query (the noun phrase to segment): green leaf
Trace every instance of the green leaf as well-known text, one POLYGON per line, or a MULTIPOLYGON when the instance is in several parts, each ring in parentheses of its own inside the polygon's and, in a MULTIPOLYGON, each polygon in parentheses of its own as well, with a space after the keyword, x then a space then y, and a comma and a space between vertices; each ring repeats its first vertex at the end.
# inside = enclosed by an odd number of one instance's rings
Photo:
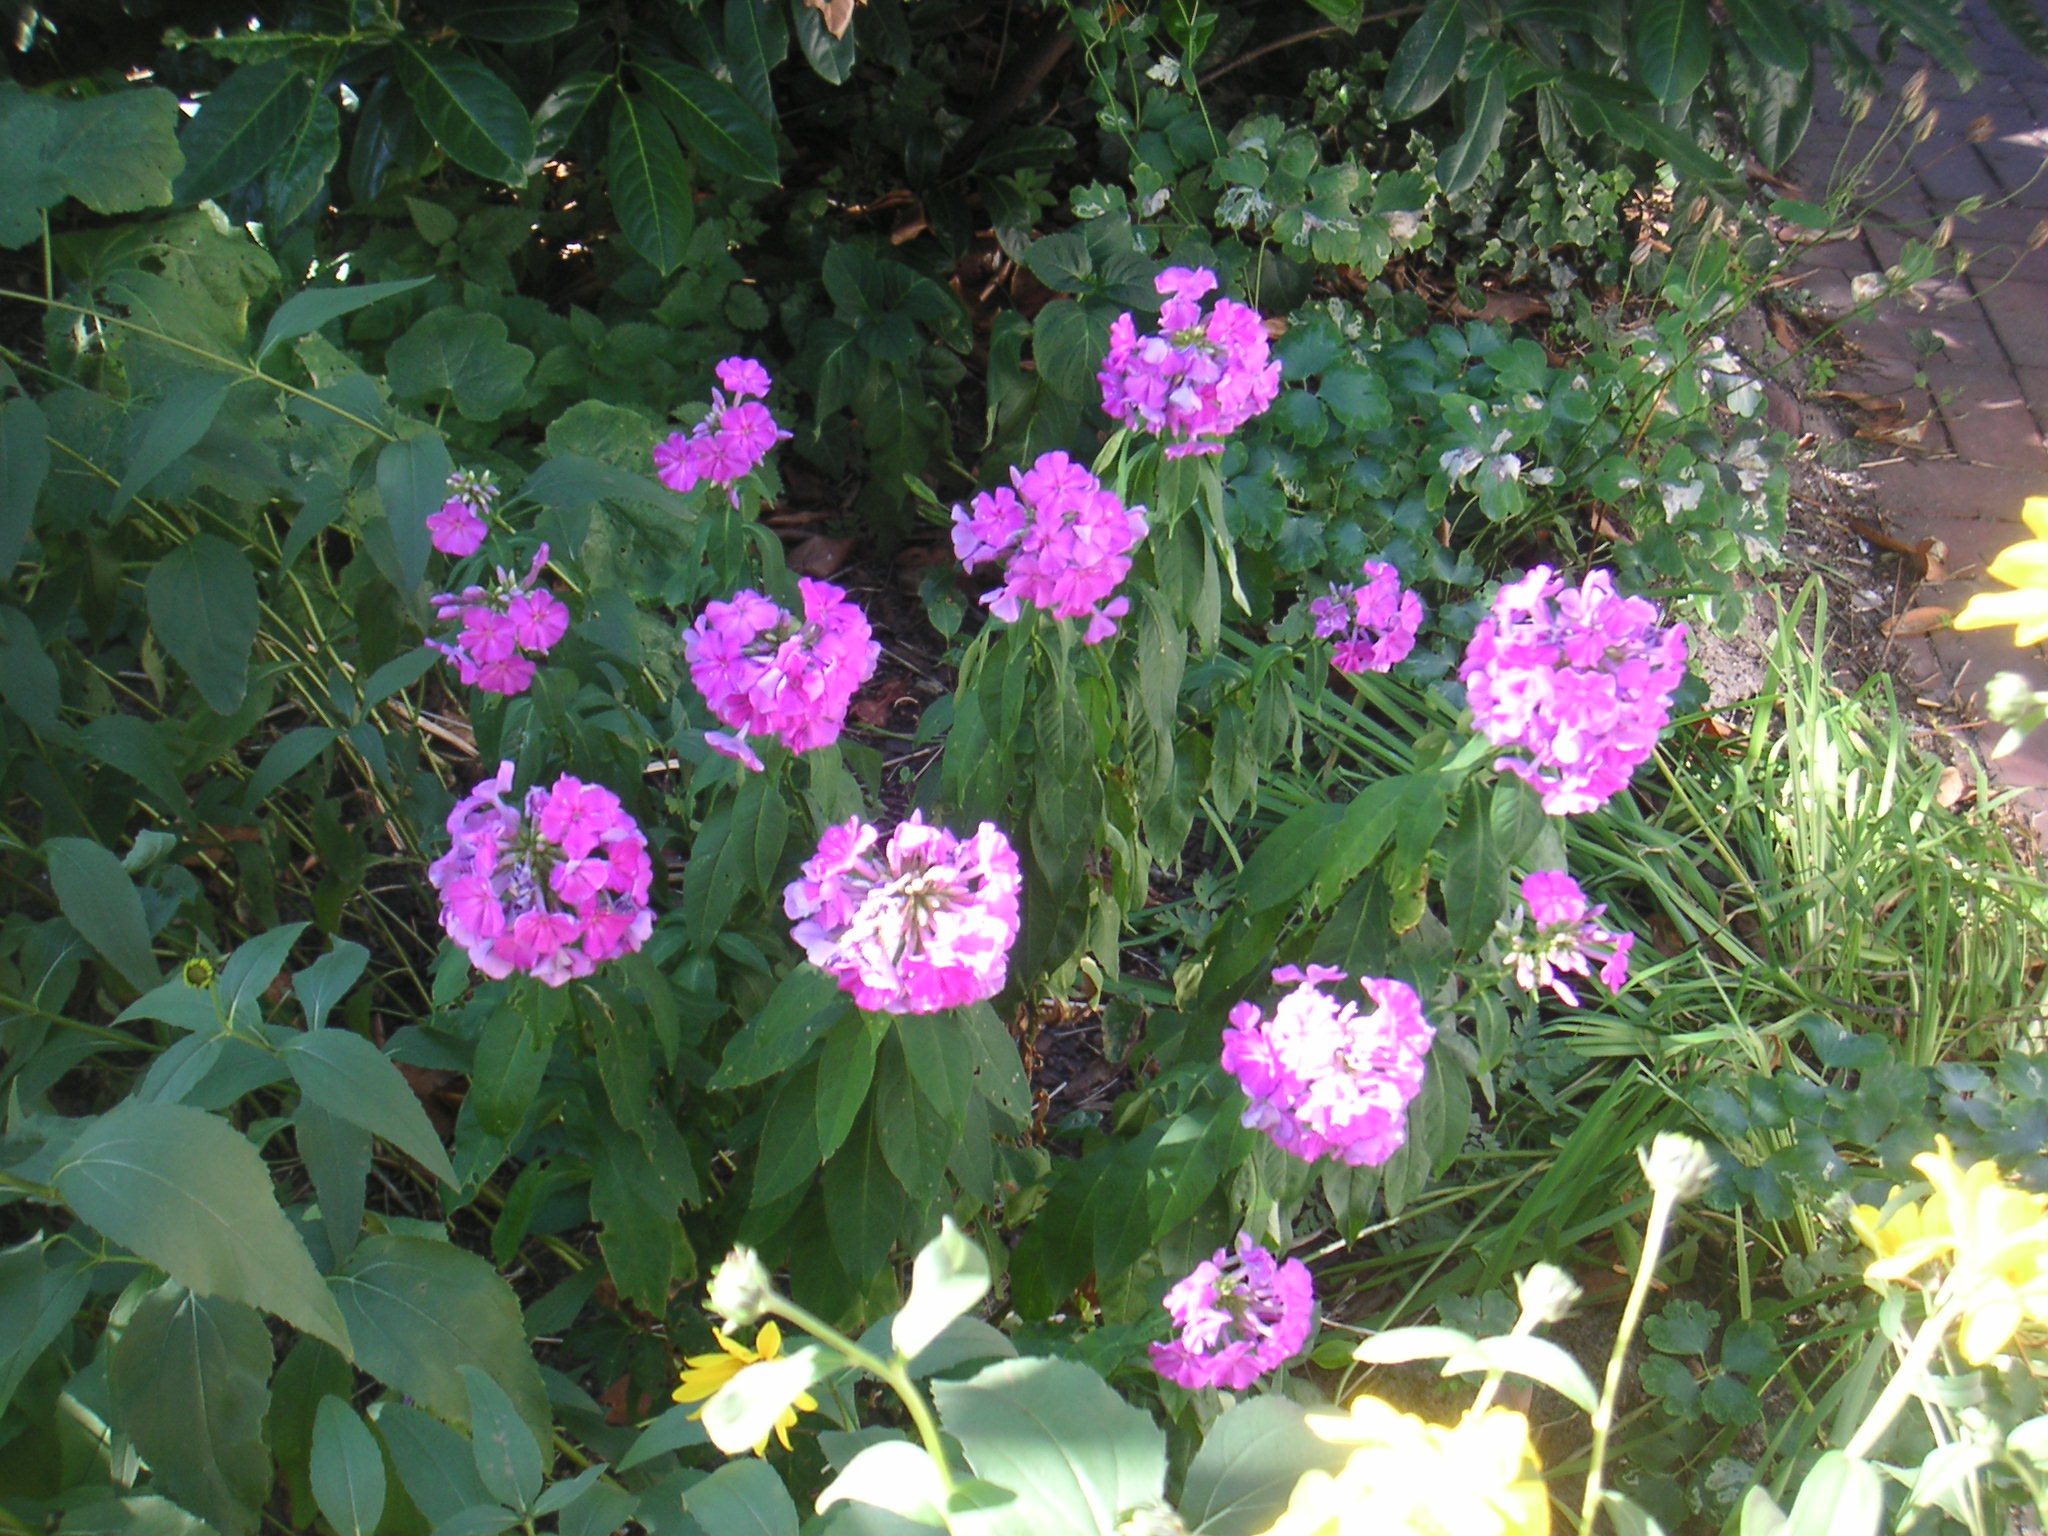
POLYGON ((1501 70, 1491 68, 1466 85, 1464 105, 1464 128, 1458 139, 1445 151, 1436 168, 1436 178, 1445 196, 1460 194, 1476 181, 1499 143, 1506 119, 1507 104, 1506 83, 1501 70))
POLYGON ((1706 0, 1636 0, 1630 11, 1632 26, 1631 46, 1638 78, 1660 104, 1668 106, 1687 101, 1702 82, 1712 61, 1712 40, 1706 0))
POLYGON ((1644 1337, 1651 1347, 1667 1353, 1704 1356, 1712 1344, 1714 1332, 1720 1321, 1720 1313, 1688 1298, 1673 1301, 1644 1322, 1644 1337))
POLYGON ((32 528, 35 509, 50 467, 51 451, 46 436, 50 427, 40 405, 24 395, 0 404, 0 580, 12 575, 32 528))
POLYGON ((450 49, 426 48, 401 40, 398 57, 399 74, 420 121, 451 160, 478 175, 513 186, 525 185, 527 164, 533 158, 534 142, 531 120, 511 88, 490 68, 473 58, 450 49))
POLYGON ((80 1266, 52 1267, 45 1258, 43 1241, 33 1239, 0 1252, 0 1414, 5 1412, 24 1376, 61 1330, 68 1327, 85 1294, 89 1272, 80 1266))
POLYGON ((259 597, 254 575, 243 552, 211 533, 202 533, 153 565, 143 587, 152 628, 168 653, 184 668, 208 705, 219 714, 232 714, 239 708, 247 690, 249 657, 260 625, 259 597))
POLYGON ((310 764, 330 745, 339 738, 339 733, 330 727, 302 726, 285 733, 265 753, 242 796, 244 809, 256 809, 266 804, 271 794, 310 764))
POLYGON ((59 909, 78 934, 138 991, 149 991, 161 979, 139 893, 119 859, 101 845, 82 839, 65 837, 49 839, 43 847, 59 909))
POLYGON ((245 1536, 256 1529, 259 1511, 271 1487, 271 1458, 263 1436, 273 1355, 269 1331, 257 1313, 230 1301, 197 1297, 173 1282, 148 1294, 131 1316, 108 1354, 107 1375, 118 1424, 148 1463, 160 1488, 225 1536, 245 1536))
POLYGON ((265 218, 273 229, 281 230, 298 220, 325 190, 327 179, 340 155, 340 112, 333 98, 323 93, 315 97, 303 119, 295 127, 281 155, 266 168, 261 183, 265 218))
POLYGON ((490 42, 515 44, 535 42, 573 29, 580 15, 578 0, 457 0, 443 12, 447 24, 462 35, 490 42))
POLYGON ((1317 385, 1317 396, 1339 423, 1355 431, 1375 431, 1391 424, 1392 410, 1385 386, 1377 374, 1367 368, 1347 366, 1331 370, 1317 385))
POLYGON ((405 1492, 433 1527, 439 1528, 467 1511, 492 1502, 477 1475, 470 1446, 456 1431, 421 1410, 388 1399, 374 1406, 375 1426, 405 1492))
POLYGON ((470 1401, 459 1368, 470 1364, 488 1373, 511 1396, 523 1421, 539 1438, 552 1434, 552 1422, 543 1383, 528 1346, 517 1297, 486 1260, 439 1240, 404 1235, 375 1235, 365 1238, 329 1282, 355 1343, 358 1366, 451 1422, 467 1425, 470 1401))
POLYGON ((935 1381, 932 1390, 945 1431, 956 1439, 976 1477, 1018 1494, 1015 1502, 973 1519, 971 1529, 989 1536, 1112 1536, 1127 1511, 1163 1497, 1166 1464, 1164 1436, 1148 1414, 1122 1401, 1095 1372, 1073 1361, 1027 1357, 990 1366, 964 1382, 935 1381))
POLYGON ((656 1315, 666 1310, 677 1269, 689 1262, 689 1250, 681 1235, 678 1208, 696 1186, 679 1139, 671 1150, 686 1162, 680 1174, 663 1164, 640 1139, 615 1126, 601 1108, 595 1111, 598 1120, 590 1203, 592 1219, 599 1224, 599 1242, 619 1293, 656 1315))
MULTIPOLYGON (((389 443, 380 451, 377 466, 378 493, 398 562, 396 584, 405 595, 415 591, 424 578, 432 540, 425 521, 448 499, 447 481, 454 465, 440 434, 431 430, 389 443)), ((431 358, 438 379, 446 379, 448 368, 463 366, 445 351, 431 358)), ((394 388, 397 384, 400 351, 423 327, 418 326, 391 349, 394 388)), ((423 371, 431 365, 425 354, 408 354, 406 365, 409 369, 417 357, 423 371)), ((492 317, 476 317, 493 321, 502 340, 504 326, 492 317)))
POLYGON ((891 1341, 896 1351, 906 1358, 915 1357, 941 1333, 950 1322, 975 1308, 988 1293, 992 1279, 986 1255, 948 1216, 943 1219, 941 1233, 920 1251, 913 1262, 911 1294, 892 1322, 891 1341))
POLYGON ((310 1467, 311 1486, 321 1513, 341 1536, 373 1536, 383 1512, 387 1489, 383 1459, 376 1440, 351 1406, 339 1396, 323 1396, 316 1412, 310 1467))
POLYGON ((579 453, 556 453, 538 467, 520 488, 520 495, 543 506, 563 510, 574 510, 606 500, 659 508, 673 516, 686 519, 695 515, 688 501, 651 478, 579 453))
POLYGON ((1838 1450, 1826 1451, 1807 1473, 1784 1529, 1784 1536, 1874 1536, 1885 1527, 1884 1479, 1872 1464, 1838 1450))
POLYGON ((1726 0, 1726 8, 1739 39, 1767 66, 1802 77, 1812 70, 1811 42, 1801 22, 1803 14, 1796 8, 1773 4, 1768 0, 1726 0))
POLYGON ((1598 1393, 1580 1363, 1552 1341, 1527 1334, 1483 1338, 1447 1358, 1441 1372, 1446 1375, 1484 1371, 1498 1371, 1516 1374, 1546 1386, 1590 1414, 1597 1407, 1598 1393))
MULTIPOLYGON (((395 396, 409 400, 448 399, 469 421, 496 421, 519 401, 535 360, 530 349, 508 342, 506 323, 495 315, 452 305, 431 310, 389 348, 386 361, 388 382, 395 396)), ((420 443, 431 434, 406 440, 420 443)))
POLYGON ((174 382, 150 415, 139 442, 128 463, 109 508, 109 516, 117 514, 156 477, 199 442, 211 426, 233 381, 216 375, 187 375, 174 382))
POLYGON ((0 163, 0 246, 22 246, 41 235, 40 211, 73 196, 98 213, 122 213, 163 206, 171 201, 172 185, 184 164, 176 135, 181 119, 175 94, 158 87, 119 89, 81 100, 25 93, 11 82, 0 86, 0 140, 10 151, 0 163))
POLYGON ((346 1030, 315 1028, 291 1038, 283 1052, 285 1062, 304 1093, 328 1112, 374 1134, 413 1157, 434 1176, 453 1187, 460 1182, 420 1102, 395 1065, 367 1039, 346 1030))
POLYGON ((545 1469, 540 1448, 504 1389, 486 1373, 469 1365, 458 1367, 469 1401, 472 1450, 478 1475, 488 1493, 498 1501, 525 1513, 539 1496, 545 1469))
POLYGON ((1999 22, 2028 53, 2037 60, 2048 60, 2048 24, 2027 0, 1989 0, 1990 9, 1999 22))
POLYGON ((521 1007, 510 1001, 502 1003, 484 1023, 473 1062, 470 1098, 479 1125, 492 1136, 508 1137, 518 1131, 537 1097, 554 1050, 559 1014, 554 1010, 521 1007))
POLYGON ((779 1476, 765 1461, 752 1457, 726 1463, 710 1476, 682 1490, 683 1511, 708 1536, 798 1536, 799 1514, 779 1476))
POLYGON ((813 1164, 837 1151, 851 1131, 872 1084, 881 1035, 865 1015, 857 1015, 836 1026, 826 1037, 815 1075, 813 1164))
POLYGON ((172 200, 181 204, 226 197, 254 183, 265 168, 283 151, 313 101, 314 85, 292 61, 274 60, 237 68, 221 85, 201 99, 200 112, 186 123, 178 143, 185 164, 172 189, 172 200))
POLYGON ((620 93, 612 105, 606 170, 613 209, 629 246, 665 277, 682 264, 695 222, 690 170, 667 120, 647 100, 620 93))
POLYGON ((731 87, 693 66, 664 60, 635 61, 634 72, 652 102, 696 155, 738 180, 768 187, 779 186, 779 163, 772 133, 755 110, 731 87))
POLYGON ((856 29, 851 19, 842 37, 835 37, 826 29, 819 11, 802 0, 789 0, 795 35, 800 49, 816 74, 832 85, 841 85, 849 78, 858 59, 858 48, 855 37, 856 29))
POLYGON ((383 299, 407 292, 426 284, 431 278, 420 277, 342 287, 305 289, 285 300, 273 313, 254 356, 258 362, 280 341, 295 339, 316 331, 331 321, 383 299))
POLYGON ((1344 1462, 1344 1450, 1320 1439, 1307 1429, 1305 1409, 1283 1397, 1275 1395, 1245 1399, 1224 1412, 1209 1428, 1187 1472, 1177 1509, 1194 1536, 1255 1536, 1273 1524, 1285 1509, 1298 1477, 1311 1469, 1333 1470, 1344 1462))
POLYGON ((875 1274, 888 1260, 897 1233, 905 1219, 909 1198, 884 1160, 872 1112, 825 1167, 821 1184, 828 1228, 840 1266, 850 1277, 875 1274))
POLYGON ((1464 55, 1468 35, 1462 0, 1431 0, 1421 15, 1408 25, 1390 61, 1380 106, 1388 121, 1395 122, 1417 114, 1434 103, 1453 82, 1464 55))
POLYGON ((759 1013, 729 1042, 709 1086, 715 1089, 736 1088, 760 1081, 797 1063, 814 1042, 846 1015, 852 1003, 830 975, 805 962, 785 974, 759 1013))
POLYGON ((372 1137, 360 1127, 333 1114, 309 1098, 302 1098, 294 1111, 292 1120, 298 1153, 310 1178, 333 1259, 345 1259, 353 1248, 360 1233, 373 1151, 372 1137))
POLYGON ((310 1528, 319 1514, 309 1472, 319 1403, 332 1395, 346 1401, 356 1382, 353 1370, 339 1354, 317 1339, 302 1336, 289 1348, 270 1381, 271 1403, 266 1419, 266 1435, 289 1499, 287 1523, 296 1530, 310 1528))
POLYGON ((1038 238, 1023 250, 1021 263, 1047 287, 1058 293, 1079 293, 1094 285, 1094 261, 1086 239, 1075 230, 1038 238))
POLYGON ((1343 808, 1328 804, 1320 804, 1295 812, 1265 837, 1248 861, 1236 884, 1236 896, 1252 914, 1266 911, 1293 900, 1318 874, 1315 854, 1329 846, 1331 834, 1343 821, 1343 808))
POLYGON ((625 1472, 655 1457, 679 1449, 708 1443, 696 1408, 686 1404, 676 1404, 665 1410, 640 1433, 616 1464, 616 1471, 625 1472))
POLYGON ((769 78, 771 71, 788 57, 789 31, 780 9, 770 0, 725 0, 723 15, 723 49, 736 88, 764 122, 773 125, 776 115, 769 78))
POLYGON ((322 1028, 331 1009, 355 984, 367 965, 368 949, 347 939, 336 939, 330 951, 293 975, 293 989, 305 1013, 308 1027, 315 1030, 322 1028))
POLYGON ((1369 1364, 1393 1364, 1425 1359, 1445 1358, 1471 1349, 1478 1342, 1472 1336, 1460 1330, 1438 1325, 1416 1325, 1387 1330, 1367 1336, 1352 1350, 1352 1359, 1369 1364))

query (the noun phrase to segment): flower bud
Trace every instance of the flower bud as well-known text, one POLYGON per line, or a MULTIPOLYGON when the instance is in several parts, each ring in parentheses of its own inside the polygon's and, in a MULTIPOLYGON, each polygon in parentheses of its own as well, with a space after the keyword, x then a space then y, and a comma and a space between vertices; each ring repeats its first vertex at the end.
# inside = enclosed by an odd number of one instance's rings
POLYGON ((764 1315, 774 1294, 772 1278, 753 1249, 742 1246, 733 1249, 713 1273, 708 1290, 708 1305, 711 1311, 725 1319, 729 1327, 737 1329, 754 1323, 764 1315))
POLYGON ((1164 1503, 1148 1502, 1129 1511, 1116 1528, 1117 1536, 1187 1536, 1188 1528, 1178 1513, 1164 1503))
POLYGON ((1636 1156, 1654 1193, 1682 1202, 1694 1198, 1704 1191, 1711 1181, 1715 1168, 1713 1158, 1704 1144, 1691 1136, 1672 1132, 1660 1132, 1648 1148, 1639 1148, 1636 1156))
POLYGON ((1518 1299, 1524 1321, 1530 1324, 1553 1324, 1563 1320, 1583 1295, 1581 1287, 1561 1267, 1540 1262, 1517 1280, 1518 1299))

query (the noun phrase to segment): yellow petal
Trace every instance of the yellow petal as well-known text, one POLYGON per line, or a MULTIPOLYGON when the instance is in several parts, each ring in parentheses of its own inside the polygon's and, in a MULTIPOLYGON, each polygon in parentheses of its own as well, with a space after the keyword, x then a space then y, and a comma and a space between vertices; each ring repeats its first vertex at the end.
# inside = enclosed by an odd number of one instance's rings
POLYGON ((2022 520, 2041 539, 2048 540, 2048 496, 2033 496, 2025 499, 2021 513, 2022 520))
POLYGON ((1966 1361, 1973 1366, 1981 1366, 2002 1350, 2017 1330, 2022 1319, 2022 1309, 2016 1301, 2002 1297, 1988 1301, 1966 1315, 1957 1341, 1966 1361))
POLYGON ((778 1324, 771 1319, 763 1323, 756 1336, 755 1342, 756 1358, 760 1360, 770 1360, 776 1358, 781 1349, 781 1336, 778 1324))
POLYGON ((2037 588, 2048 586, 2048 544, 2037 539, 2014 544, 1999 552, 1985 569, 1988 575, 2012 587, 2037 588))
POLYGON ((2048 621, 2048 592, 2032 589, 1973 595, 1953 621, 1953 627, 1961 631, 1995 627, 2006 624, 2028 624, 2048 621))

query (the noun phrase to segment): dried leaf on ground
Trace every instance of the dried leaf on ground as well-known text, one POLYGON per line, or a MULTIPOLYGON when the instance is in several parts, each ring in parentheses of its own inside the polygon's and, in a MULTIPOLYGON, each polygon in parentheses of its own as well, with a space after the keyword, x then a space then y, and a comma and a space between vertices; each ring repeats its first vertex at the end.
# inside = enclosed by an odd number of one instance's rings
POLYGON ((1880 630, 1887 638, 1898 639, 1924 636, 1946 627, 1954 611, 1948 608, 1934 605, 1921 605, 1906 610, 1881 624, 1880 630))

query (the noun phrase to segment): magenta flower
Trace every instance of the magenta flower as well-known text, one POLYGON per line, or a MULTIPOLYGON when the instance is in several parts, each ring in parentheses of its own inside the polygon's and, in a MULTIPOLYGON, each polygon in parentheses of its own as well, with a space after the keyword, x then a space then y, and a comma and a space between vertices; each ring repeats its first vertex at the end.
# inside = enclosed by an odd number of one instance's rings
POLYGON ((1385 673, 1411 653, 1424 612, 1418 595, 1401 588, 1398 570, 1385 562, 1365 561, 1362 570, 1367 582, 1349 590, 1332 587, 1329 595, 1311 602, 1317 638, 1338 638, 1331 664, 1344 674, 1385 673))
POLYGON ((1687 654, 1685 625, 1659 626, 1660 612, 1647 598, 1616 596, 1609 572, 1593 571, 1575 591, 1545 565, 1497 591, 1490 616, 1476 630, 1460 669, 1478 732, 1493 744, 1522 754, 1498 758, 1495 769, 1515 773, 1539 791, 1545 812, 1559 816, 1595 810, 1625 787, 1635 768, 1648 759, 1669 717, 1669 702, 1683 675, 1687 654))
POLYGON ((831 974, 862 1008, 893 1013, 928 1013, 988 999, 1002 989, 1008 954, 1018 933, 1021 874, 1016 854, 1002 832, 986 821, 965 840, 914 813, 882 842, 879 830, 857 818, 827 828, 812 859, 785 889, 784 911, 794 921, 792 936, 815 965, 831 974))
POLYGON ((1144 507, 1129 507, 1063 451, 1042 454, 1028 471, 1011 468, 1013 486, 976 494, 970 507, 953 508, 955 555, 971 570, 984 563, 1003 562, 1004 581, 981 599, 999 619, 1015 623, 1025 602, 1061 618, 1088 617, 1083 643, 1094 645, 1115 632, 1117 620, 1128 611, 1128 599, 1111 596, 1131 568, 1130 552, 1148 531, 1144 507))
POLYGON ((653 459, 661 483, 680 493, 688 493, 704 482, 727 487, 729 502, 738 506, 737 482, 760 464, 776 443, 793 435, 779 428, 769 410, 759 402, 771 386, 770 376, 757 360, 731 356, 715 366, 720 389, 714 392, 712 408, 687 435, 674 432, 653 448, 653 459))
POLYGON ((489 471, 458 471, 448 476, 447 485, 452 494, 439 511, 425 518, 432 546, 439 552, 460 558, 474 554, 483 545, 488 529, 487 519, 499 491, 489 471))
POLYGON ((1158 333, 1140 337, 1128 311, 1113 322, 1109 350, 1099 376, 1105 412, 1131 429, 1165 438, 1168 458, 1221 453, 1223 438, 1270 407, 1279 393, 1280 363, 1272 359, 1263 321, 1254 309, 1222 296, 1205 315, 1198 301, 1218 286, 1215 274, 1207 269, 1173 268, 1160 273, 1154 285, 1164 299, 1158 333))
POLYGON ((639 827, 610 790, 563 774, 551 788, 533 787, 518 804, 508 804, 514 765, 504 761, 497 772, 457 804, 446 822, 453 846, 429 867, 429 879, 442 898, 441 926, 481 973, 495 980, 523 971, 554 987, 591 973, 598 963, 639 950, 651 933, 653 915, 648 903, 654 871, 639 827))
POLYGON ((1274 982, 1295 984, 1267 1018, 1248 1000, 1233 1007, 1223 1039, 1221 1063, 1251 1099, 1241 1123, 1268 1135, 1281 1149, 1310 1162, 1329 1155, 1351 1166, 1377 1166, 1387 1161, 1406 1139, 1406 1109, 1423 1084, 1427 1053, 1434 1036, 1412 988, 1397 980, 1362 978, 1358 984, 1375 1006, 1370 1014, 1321 990, 1323 984, 1347 979, 1340 969, 1312 965, 1305 971, 1289 965, 1272 971, 1274 982))
POLYGON ((716 750, 758 771, 762 763, 743 736, 774 735, 795 753, 825 746, 839 738, 853 694, 874 674, 881 652, 863 615, 836 585, 803 577, 798 581, 804 612, 800 621, 763 594, 743 589, 727 602, 713 601, 682 638, 691 677, 715 717, 741 735, 710 731, 706 741, 716 750))
POLYGON ((531 567, 522 579, 500 567, 491 588, 473 585, 458 593, 442 593, 434 598, 438 620, 460 622, 453 641, 429 639, 426 643, 455 664, 462 683, 510 697, 526 690, 536 670, 532 656, 545 655, 566 633, 571 619, 567 607, 547 589, 536 584, 549 554, 545 543, 537 549, 531 567))
POLYGON ((1578 996, 1559 973, 1589 976, 1591 962, 1600 961, 1599 979, 1610 992, 1618 992, 1627 982, 1634 933, 1609 931, 1599 923, 1606 906, 1589 904, 1579 884, 1564 871, 1535 871, 1524 877, 1519 888, 1535 933, 1527 934, 1519 920, 1512 927, 1506 963, 1523 989, 1532 992, 1547 984, 1567 1006, 1578 1006, 1578 996))
POLYGON ((1173 1341, 1149 1345, 1153 1365, 1160 1375, 1190 1391, 1210 1386, 1240 1391, 1302 1350, 1307 1341, 1314 1313, 1313 1278, 1299 1259, 1277 1260, 1272 1253, 1240 1232, 1234 1256, 1224 1247, 1173 1286, 1163 1300, 1177 1330, 1173 1341))

